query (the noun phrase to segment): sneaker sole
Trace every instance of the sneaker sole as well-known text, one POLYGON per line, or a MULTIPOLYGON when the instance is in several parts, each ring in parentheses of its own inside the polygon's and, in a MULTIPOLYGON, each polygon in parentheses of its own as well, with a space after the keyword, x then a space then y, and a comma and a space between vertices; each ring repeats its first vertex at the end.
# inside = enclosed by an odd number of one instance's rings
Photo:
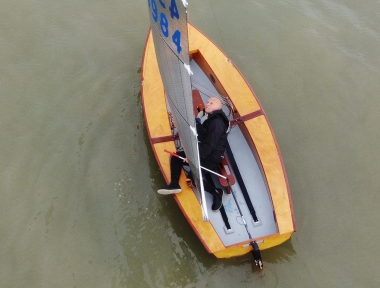
POLYGON ((172 190, 165 189, 161 189, 157 191, 159 194, 164 195, 176 194, 181 192, 183 190, 179 189, 170 189, 172 190))

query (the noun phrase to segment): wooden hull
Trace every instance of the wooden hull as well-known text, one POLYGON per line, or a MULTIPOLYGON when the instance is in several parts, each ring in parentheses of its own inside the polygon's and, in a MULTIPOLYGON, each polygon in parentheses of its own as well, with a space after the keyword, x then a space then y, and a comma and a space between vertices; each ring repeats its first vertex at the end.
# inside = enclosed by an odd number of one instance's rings
MULTIPOLYGON (((295 230, 295 224, 289 188, 285 171, 279 149, 266 116, 260 104, 251 88, 234 65, 221 50, 199 31, 189 24, 189 45, 190 55, 198 64, 203 71, 213 79, 216 90, 223 95, 228 95, 236 110, 236 116, 243 118, 244 122, 239 124, 249 145, 256 151, 270 195, 277 226, 276 233, 255 238, 261 249, 266 249, 280 244, 289 239, 295 230)), ((156 58, 152 36, 149 32, 142 61, 141 85, 143 108, 146 126, 153 151, 166 182, 170 181, 170 173, 169 156, 163 150, 175 151, 175 146, 169 121, 165 99, 164 88, 162 83, 156 58)), ((252 250, 251 246, 245 244, 251 241, 246 241, 225 245, 210 222, 204 222, 198 200, 190 187, 186 185, 185 177, 181 176, 180 181, 182 192, 173 196, 187 220, 209 253, 213 253, 217 258, 226 258, 246 254, 252 250)))

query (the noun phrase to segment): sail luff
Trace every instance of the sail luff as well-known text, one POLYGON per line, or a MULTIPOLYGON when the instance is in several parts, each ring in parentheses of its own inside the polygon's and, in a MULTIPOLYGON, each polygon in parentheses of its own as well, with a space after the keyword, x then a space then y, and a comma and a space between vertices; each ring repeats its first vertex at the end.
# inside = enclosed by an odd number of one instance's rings
POLYGON ((192 90, 189 65, 190 60, 189 53, 186 1, 182 0, 148 0, 153 39, 161 76, 165 89, 168 104, 184 150, 187 158, 197 187, 201 195, 201 204, 204 221, 208 221, 207 210, 205 204, 205 197, 202 180, 199 155, 194 112, 193 111, 192 90))

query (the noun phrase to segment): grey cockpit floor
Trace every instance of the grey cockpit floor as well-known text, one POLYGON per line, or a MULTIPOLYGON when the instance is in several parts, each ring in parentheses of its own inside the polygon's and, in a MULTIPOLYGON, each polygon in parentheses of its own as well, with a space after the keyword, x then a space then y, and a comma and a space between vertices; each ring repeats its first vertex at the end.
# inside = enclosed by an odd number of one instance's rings
MULTIPOLYGON (((253 238, 263 237, 277 233, 277 227, 273 213, 273 207, 267 185, 255 156, 248 145, 239 127, 234 125, 228 137, 228 141, 240 172, 251 199, 254 208, 259 219, 259 223, 254 223, 244 198, 240 187, 237 182, 231 187, 236 196, 238 204, 247 223, 248 229, 253 238)), ((226 229, 225 224, 219 211, 215 212, 211 210, 212 198, 212 194, 206 193, 206 197, 207 207, 210 221, 225 246, 231 245, 248 240, 249 238, 242 219, 232 194, 224 194, 223 199, 223 203, 231 228, 230 232, 226 229)), ((198 89, 205 104, 211 95, 219 95, 218 93, 207 77, 195 62, 192 59, 191 64, 193 89, 198 89)), ((223 109, 228 116, 228 110, 225 106, 223 109)), ((215 176, 215 184, 219 185, 217 178, 215 176)))

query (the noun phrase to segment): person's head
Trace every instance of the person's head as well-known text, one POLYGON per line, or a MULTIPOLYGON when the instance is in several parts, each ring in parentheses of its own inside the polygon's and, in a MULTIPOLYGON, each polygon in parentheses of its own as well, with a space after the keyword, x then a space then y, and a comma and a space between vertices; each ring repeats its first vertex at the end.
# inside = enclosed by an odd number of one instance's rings
POLYGON ((222 109, 222 105, 221 101, 217 98, 216 97, 212 97, 210 98, 209 98, 205 106, 205 112, 207 113, 211 113, 217 110, 218 110, 222 109))

